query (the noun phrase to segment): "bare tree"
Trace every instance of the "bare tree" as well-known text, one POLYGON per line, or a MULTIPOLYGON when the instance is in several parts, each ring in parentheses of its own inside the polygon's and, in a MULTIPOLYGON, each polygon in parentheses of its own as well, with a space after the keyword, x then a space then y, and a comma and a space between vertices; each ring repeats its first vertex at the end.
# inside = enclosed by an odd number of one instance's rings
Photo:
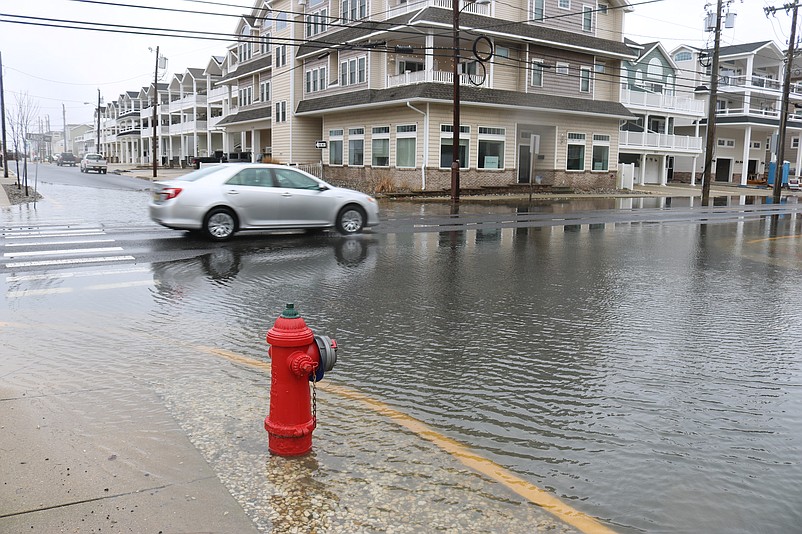
POLYGON ((33 100, 27 92, 15 94, 15 104, 10 114, 9 127, 15 152, 17 155, 16 161, 17 171, 17 185, 20 189, 24 183, 25 195, 29 195, 28 182, 27 162, 29 150, 28 147, 29 135, 39 113, 39 104, 33 100), (22 148, 23 160, 22 181, 20 177, 19 158, 20 148, 22 148))

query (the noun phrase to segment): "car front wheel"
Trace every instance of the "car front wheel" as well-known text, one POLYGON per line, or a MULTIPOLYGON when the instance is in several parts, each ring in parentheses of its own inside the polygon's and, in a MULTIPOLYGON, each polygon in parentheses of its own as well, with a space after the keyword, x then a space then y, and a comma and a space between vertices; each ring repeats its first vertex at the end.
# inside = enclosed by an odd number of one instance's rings
POLYGON ((365 225, 366 217, 365 211, 361 207, 354 205, 350 205, 343 208, 339 213, 336 222, 336 227, 339 232, 346 235, 360 233, 363 229, 365 225))
POLYGON ((233 235, 236 230, 236 217, 229 209, 223 208, 215 208, 208 213, 205 218, 203 228, 206 235, 209 239, 216 241, 223 241, 228 239, 233 235))

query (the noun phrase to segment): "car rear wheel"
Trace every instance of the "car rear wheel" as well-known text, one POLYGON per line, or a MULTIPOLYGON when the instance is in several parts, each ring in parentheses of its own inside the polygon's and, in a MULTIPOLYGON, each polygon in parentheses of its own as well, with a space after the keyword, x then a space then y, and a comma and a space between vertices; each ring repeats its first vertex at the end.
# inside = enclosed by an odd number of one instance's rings
POLYGON ((237 224, 236 217, 229 209, 223 208, 215 208, 208 213, 205 218, 203 228, 206 235, 209 239, 216 241, 223 241, 228 239, 235 233, 237 224))
POLYGON ((336 224, 337 230, 341 233, 346 235, 360 233, 363 229, 365 225, 366 217, 365 211, 360 206, 354 205, 350 205, 343 208, 339 213, 337 217, 336 224))

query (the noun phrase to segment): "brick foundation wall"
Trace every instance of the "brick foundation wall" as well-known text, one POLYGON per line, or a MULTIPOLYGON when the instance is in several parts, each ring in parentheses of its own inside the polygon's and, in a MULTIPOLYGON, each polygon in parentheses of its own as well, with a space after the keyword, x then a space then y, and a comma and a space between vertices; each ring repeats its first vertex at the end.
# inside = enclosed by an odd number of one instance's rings
MULTIPOLYGON (((330 183, 371 193, 417 191, 422 189, 421 169, 408 170, 392 168, 352 167, 345 166, 339 167, 324 166, 324 178, 330 183)), ((572 172, 548 170, 536 171, 536 175, 542 178, 542 184, 573 188, 577 190, 610 189, 615 188, 616 172, 572 172)), ((460 187, 464 189, 479 188, 485 186, 501 187, 517 184, 517 169, 510 169, 499 171, 482 171, 474 169, 460 170, 460 187)), ((426 191, 448 191, 451 186, 451 170, 435 168, 427 168, 425 173, 426 191)))

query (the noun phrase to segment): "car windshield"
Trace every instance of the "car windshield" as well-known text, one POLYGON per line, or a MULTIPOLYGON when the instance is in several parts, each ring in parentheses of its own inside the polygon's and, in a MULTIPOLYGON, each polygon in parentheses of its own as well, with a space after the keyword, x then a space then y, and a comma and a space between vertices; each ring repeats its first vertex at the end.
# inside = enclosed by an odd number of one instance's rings
POLYGON ((187 181, 191 182, 220 171, 226 169, 226 167, 218 165, 214 165, 202 168, 198 170, 192 172, 180 177, 175 178, 175 180, 182 181, 187 181))
POLYGON ((97 160, 101 159, 101 156, 97 154, 90 154, 86 156, 86 159, 91 160, 97 160))

